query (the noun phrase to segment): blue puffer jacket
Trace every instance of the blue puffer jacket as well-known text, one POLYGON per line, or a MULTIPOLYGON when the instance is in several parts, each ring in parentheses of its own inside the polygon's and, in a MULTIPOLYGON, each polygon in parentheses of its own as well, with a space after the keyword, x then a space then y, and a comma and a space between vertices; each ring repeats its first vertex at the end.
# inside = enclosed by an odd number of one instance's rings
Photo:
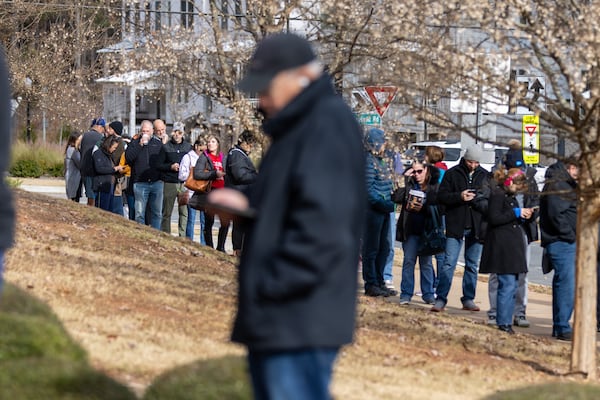
POLYGON ((391 198, 391 194, 393 190, 392 175, 391 168, 379 154, 380 150, 383 145, 385 140, 383 131, 376 128, 372 128, 367 132, 365 141, 367 150, 366 161, 366 183, 368 198, 368 203, 371 209, 383 213, 391 213, 394 209, 394 204, 391 198))

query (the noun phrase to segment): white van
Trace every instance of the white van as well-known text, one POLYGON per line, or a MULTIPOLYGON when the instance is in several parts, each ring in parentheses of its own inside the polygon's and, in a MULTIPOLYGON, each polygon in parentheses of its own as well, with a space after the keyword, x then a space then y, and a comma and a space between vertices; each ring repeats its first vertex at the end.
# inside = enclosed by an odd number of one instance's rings
MULTIPOLYGON (((416 156, 424 156, 426 147, 429 146, 437 146, 443 149, 445 153, 444 163, 450 168, 458 164, 466 149, 462 149, 461 142, 457 140, 458 141, 429 141, 419 142, 411 144, 405 154, 405 158, 409 159, 416 156)), ((494 151, 493 162, 491 158, 485 162, 480 163, 481 166, 489 171, 500 162, 508 149, 507 147, 490 145, 492 146, 488 149, 494 151)), ((483 150, 488 150, 486 145, 483 150)))

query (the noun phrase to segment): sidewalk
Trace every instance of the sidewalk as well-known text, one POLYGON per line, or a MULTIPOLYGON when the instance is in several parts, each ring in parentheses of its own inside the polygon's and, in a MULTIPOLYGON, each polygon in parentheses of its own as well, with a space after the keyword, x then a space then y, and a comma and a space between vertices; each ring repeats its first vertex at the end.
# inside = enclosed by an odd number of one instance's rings
MULTIPOLYGON (((475 302, 482 311, 474 312, 462 310, 462 304, 460 300, 462 293, 462 267, 458 264, 453 280, 446 307, 444 313, 459 316, 465 318, 469 318, 478 323, 487 324, 487 312, 489 309, 487 274, 481 274, 478 280, 475 302)), ((527 318, 531 324, 529 328, 522 328, 514 326, 515 332, 531 334, 551 338, 552 328, 552 297, 549 289, 547 294, 532 290, 531 284, 528 291, 527 318)), ((421 307, 428 310, 433 306, 423 303, 420 296, 413 296, 409 307, 421 307)), ((395 289, 399 290, 401 275, 401 267, 394 265, 393 272, 395 289)), ((420 292, 419 284, 420 278, 420 274, 418 264, 415 268, 415 292, 420 292)), ((397 264, 402 258, 402 251, 396 251, 395 258, 397 264)), ((399 303, 399 296, 395 296, 392 301, 399 303)))

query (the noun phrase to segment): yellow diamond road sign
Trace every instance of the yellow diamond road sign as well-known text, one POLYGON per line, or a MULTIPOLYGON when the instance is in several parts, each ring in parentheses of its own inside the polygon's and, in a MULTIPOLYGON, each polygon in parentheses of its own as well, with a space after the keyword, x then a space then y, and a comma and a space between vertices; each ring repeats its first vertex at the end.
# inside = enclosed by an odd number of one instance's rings
POLYGON ((539 116, 531 115, 523 115, 522 130, 523 156, 525 164, 539 164, 540 133, 539 116))

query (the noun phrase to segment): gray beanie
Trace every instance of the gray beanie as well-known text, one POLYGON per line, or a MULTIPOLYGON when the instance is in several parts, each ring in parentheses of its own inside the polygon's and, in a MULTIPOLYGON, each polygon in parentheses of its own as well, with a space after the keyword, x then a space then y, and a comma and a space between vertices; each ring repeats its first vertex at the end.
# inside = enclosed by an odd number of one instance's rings
POLYGON ((483 154, 482 149, 479 145, 475 144, 472 144, 472 145, 468 147, 463 157, 465 160, 472 161, 481 162, 482 156, 483 154))

